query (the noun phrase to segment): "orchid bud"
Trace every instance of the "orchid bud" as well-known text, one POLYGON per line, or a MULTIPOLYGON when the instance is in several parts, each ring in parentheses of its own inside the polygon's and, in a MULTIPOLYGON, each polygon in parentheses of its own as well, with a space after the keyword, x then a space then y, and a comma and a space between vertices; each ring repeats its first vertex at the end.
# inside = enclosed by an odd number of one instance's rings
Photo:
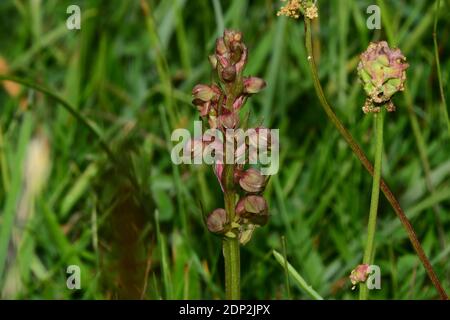
POLYGON ((266 200, 262 196, 250 195, 241 199, 237 204, 235 210, 237 215, 242 218, 247 219, 254 224, 261 225, 261 226, 266 224, 268 220, 268 208, 266 200))
POLYGON ((224 68, 221 74, 223 80, 227 82, 233 82, 236 78, 236 67, 233 65, 231 65, 224 68))
POLYGON ((404 90, 404 85, 406 78, 406 70, 409 66, 406 62, 406 58, 399 49, 390 49, 386 41, 382 41, 375 43, 371 43, 365 52, 360 55, 360 61, 358 67, 358 74, 363 84, 365 92, 372 101, 378 104, 387 102, 396 92, 404 90))
POLYGON ((241 43, 242 39, 242 33, 237 31, 231 30, 226 30, 224 31, 223 40, 224 42, 227 47, 231 49, 235 48, 237 43, 238 44, 241 43))
POLYGON ((211 107, 211 101, 203 102, 202 100, 198 99, 194 99, 193 102, 194 105, 196 105, 197 109, 202 117, 206 116, 209 112, 211 107))
POLYGON ((244 80, 244 92, 250 94, 254 94, 259 92, 266 87, 266 83, 263 79, 256 77, 246 77, 244 80))
POLYGON ((207 220, 207 225, 208 229, 210 232, 220 234, 225 232, 225 227, 227 223, 227 215, 225 210, 221 208, 218 208, 208 215, 207 220))
POLYGON ((266 181, 265 177, 258 171, 258 170, 251 168, 242 173, 240 177, 239 182, 240 186, 246 191, 250 193, 258 193, 263 191, 265 187, 266 181))
POLYGON ((235 31, 226 29, 223 34, 223 40, 225 44, 229 49, 231 44, 234 40, 234 32, 235 31))
POLYGON ((245 95, 242 95, 238 97, 233 103, 233 110, 237 111, 238 110, 242 107, 245 101, 245 95))
POLYGON ((353 269, 349 277, 353 286, 352 290, 355 288, 356 284, 365 282, 366 281, 369 274, 369 265, 367 264, 360 264, 362 265, 358 265, 354 270, 353 269))
POLYGON ((222 70, 227 67, 230 66, 230 63, 228 58, 224 56, 217 55, 216 57, 218 62, 218 63, 217 67, 218 66, 222 67, 222 69, 218 69, 219 71, 222 70))
POLYGON ((248 51, 247 47, 243 44, 242 45, 242 52, 240 53, 240 57, 239 61, 236 62, 235 67, 236 65, 236 70, 238 73, 242 73, 247 62, 248 52, 248 51))
POLYGON ((192 94, 194 98, 194 103, 199 100, 205 102, 211 101, 212 100, 220 95, 220 90, 213 86, 203 85, 205 84, 199 84, 194 87, 192 91, 192 94))
POLYGON ((227 53, 228 50, 226 45, 225 44, 224 39, 225 38, 221 37, 216 40, 216 45, 215 50, 216 48, 216 54, 221 56, 227 53))

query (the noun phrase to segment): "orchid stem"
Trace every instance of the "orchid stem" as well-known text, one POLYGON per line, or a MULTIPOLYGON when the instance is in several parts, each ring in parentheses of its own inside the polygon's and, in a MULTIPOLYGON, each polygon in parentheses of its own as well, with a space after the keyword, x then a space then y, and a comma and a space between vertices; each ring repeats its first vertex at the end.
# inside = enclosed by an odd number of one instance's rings
MULTIPOLYGON (((223 251, 225 266, 225 283, 226 299, 231 300, 240 300, 240 245, 237 236, 234 239, 227 236, 224 236, 223 241, 223 251)), ((235 217, 235 191, 233 190, 234 170, 234 166, 230 164, 226 164, 224 170, 225 184, 224 182, 225 189, 224 193, 225 203, 225 210, 227 214, 227 219, 229 223, 233 222, 235 217)))

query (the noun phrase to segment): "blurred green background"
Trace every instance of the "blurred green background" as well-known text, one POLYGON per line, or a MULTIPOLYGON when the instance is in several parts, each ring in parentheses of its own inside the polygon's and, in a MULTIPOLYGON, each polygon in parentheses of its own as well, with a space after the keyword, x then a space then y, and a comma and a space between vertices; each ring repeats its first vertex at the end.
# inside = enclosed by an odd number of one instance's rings
MULTIPOLYGON (((305 299, 309 298, 290 278, 288 295, 284 270, 273 257, 272 250, 282 251, 281 237, 285 236, 288 261, 326 299, 357 299, 348 279, 351 270, 362 261, 372 181, 320 109, 307 66, 302 21, 275 16, 282 3, 274 0, 77 1, 73 0, 0 0, 0 74, 11 74, 43 86, 73 106, 78 119, 65 110, 62 103, 37 90, 7 81, 0 89, 0 296, 5 299, 183 299, 215 299, 224 297, 222 240, 206 231, 202 213, 223 206, 220 187, 209 166, 174 166, 170 160, 171 130, 185 127, 191 129, 198 115, 190 100, 193 85, 211 81, 211 70, 207 58, 224 27, 242 30, 250 55, 246 74, 263 77, 269 86, 249 100, 247 108, 268 127, 280 129, 281 155, 280 171, 271 180, 266 192, 270 205, 270 224, 257 230, 251 242, 241 249, 242 298, 251 299, 305 299), (67 7, 72 4, 81 6, 81 30, 66 29, 67 7), (81 267, 81 290, 69 290, 66 285, 68 265, 81 267), (113 153, 108 155, 98 136, 102 136, 113 153)), ((313 26, 320 79, 335 110, 371 159, 374 152, 372 119, 360 111, 365 99, 355 71, 359 53, 365 50, 369 42, 384 39, 401 48, 409 61, 407 93, 396 95, 397 112, 386 116, 383 174, 404 208, 446 290, 450 291, 450 156, 449 133, 440 98, 433 43, 434 1, 318 0, 320 18, 313 26), (382 30, 368 30, 366 8, 377 3, 382 11, 382 30)), ((381 290, 370 292, 373 299, 433 299, 438 297, 391 207, 382 196, 379 211, 375 261, 382 269, 381 290)), ((448 98, 450 75, 450 1, 441 1, 437 36, 444 90, 448 98)))

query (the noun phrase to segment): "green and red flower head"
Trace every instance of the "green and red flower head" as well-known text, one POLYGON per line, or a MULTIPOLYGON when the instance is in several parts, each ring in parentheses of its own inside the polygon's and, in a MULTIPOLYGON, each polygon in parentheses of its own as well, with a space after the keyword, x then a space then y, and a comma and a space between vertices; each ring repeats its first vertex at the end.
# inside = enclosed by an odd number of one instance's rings
POLYGON ((364 108, 369 111, 371 106, 367 104, 372 102, 378 105, 386 104, 388 110, 394 108, 390 101, 393 95, 398 92, 404 90, 404 84, 406 80, 406 70, 409 66, 406 62, 406 58, 398 48, 392 49, 389 47, 386 41, 380 41, 369 45, 366 51, 360 55, 360 61, 358 65, 358 74, 369 100, 364 108))

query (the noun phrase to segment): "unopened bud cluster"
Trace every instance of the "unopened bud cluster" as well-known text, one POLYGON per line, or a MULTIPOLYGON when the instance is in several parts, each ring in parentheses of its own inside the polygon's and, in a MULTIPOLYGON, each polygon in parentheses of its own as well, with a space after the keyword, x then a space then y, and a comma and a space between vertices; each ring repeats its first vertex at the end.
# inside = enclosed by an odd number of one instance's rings
POLYGON ((358 67, 358 74, 367 95, 367 98, 363 108, 364 113, 376 112, 380 112, 383 106, 390 112, 395 111, 395 107, 391 99, 395 93, 404 90, 404 84, 406 80, 406 70, 409 66, 406 62, 406 58, 398 48, 392 50, 385 41, 381 41, 374 43, 370 43, 366 51, 360 55, 360 61, 358 67))
POLYGON ((358 265, 355 269, 351 271, 351 273, 349 277, 352 284, 352 290, 354 290, 355 289, 357 284, 366 282, 369 274, 369 265, 367 264, 360 264, 362 265, 358 265))
POLYGON ((304 16, 311 20, 318 17, 318 10, 316 4, 309 0, 281 0, 281 2, 285 3, 280 9, 277 13, 277 16, 283 16, 290 17, 295 19, 299 18, 302 13, 304 16))
MULTIPOLYGON (((243 72, 247 63, 248 49, 242 41, 242 33, 226 29, 222 37, 217 39, 215 47, 215 53, 208 58, 217 75, 218 82, 209 85, 203 84, 196 85, 192 91, 193 101, 205 123, 212 129, 217 129, 221 131, 226 141, 234 141, 235 137, 226 129, 238 129, 241 124, 240 112, 248 97, 262 90, 266 85, 265 80, 255 77, 244 77, 243 72)), ((245 162, 233 165, 234 174, 231 183, 225 180, 225 165, 221 162, 215 162, 214 171, 224 192, 231 190, 239 196, 235 205, 235 215, 232 220, 222 208, 216 209, 207 216, 207 227, 211 232, 225 235, 229 237, 238 237, 243 244, 250 239, 248 231, 268 223, 268 206, 266 201, 261 195, 265 188, 267 181, 267 176, 262 175, 259 169, 246 167, 245 162)), ((267 135, 268 129, 259 127, 253 129, 254 134, 248 137, 244 147, 265 141, 270 151, 270 139, 267 135), (266 135, 262 136, 261 131, 265 131, 266 135)), ((234 146, 233 150, 236 157, 249 157, 248 153, 239 147, 234 146)), ((214 141, 206 143, 225 143, 225 141, 214 141)), ((247 129, 247 119, 243 126, 247 129)))

